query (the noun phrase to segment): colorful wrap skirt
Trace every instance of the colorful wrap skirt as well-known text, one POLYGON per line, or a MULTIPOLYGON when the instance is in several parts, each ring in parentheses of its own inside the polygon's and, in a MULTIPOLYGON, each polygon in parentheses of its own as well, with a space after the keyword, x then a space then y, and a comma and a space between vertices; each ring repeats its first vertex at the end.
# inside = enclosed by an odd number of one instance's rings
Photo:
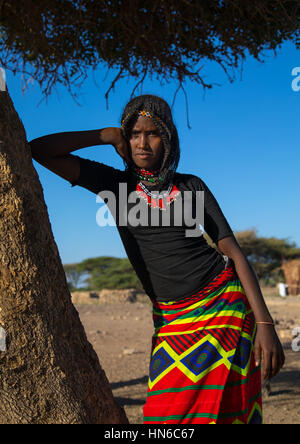
POLYGON ((148 385, 147 400, 143 410, 144 416, 144 424, 156 423, 165 424, 262 424, 261 369, 255 366, 254 351, 254 342, 256 330, 255 320, 241 283, 233 266, 229 264, 209 285, 189 298, 178 301, 153 303, 153 315, 155 331, 152 340, 152 349, 148 385))

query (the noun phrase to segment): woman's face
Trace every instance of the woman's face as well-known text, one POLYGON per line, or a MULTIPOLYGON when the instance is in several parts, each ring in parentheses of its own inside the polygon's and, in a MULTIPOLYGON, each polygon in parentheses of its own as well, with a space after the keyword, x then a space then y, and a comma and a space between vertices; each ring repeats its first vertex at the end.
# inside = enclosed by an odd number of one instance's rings
POLYGON ((142 168, 152 170, 160 167, 164 152, 163 143, 158 130, 154 124, 151 118, 142 116, 140 116, 133 127, 131 133, 130 140, 129 140, 132 159, 136 166, 142 168))

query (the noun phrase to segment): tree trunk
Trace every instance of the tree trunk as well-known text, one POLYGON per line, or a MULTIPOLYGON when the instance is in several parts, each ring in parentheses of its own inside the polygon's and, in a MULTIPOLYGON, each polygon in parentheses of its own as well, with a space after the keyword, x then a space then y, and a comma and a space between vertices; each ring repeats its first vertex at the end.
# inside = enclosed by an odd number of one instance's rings
POLYGON ((109 424, 128 423, 125 413, 114 399, 107 379, 96 354, 87 339, 77 312, 72 303, 58 249, 54 241, 41 186, 36 172, 32 163, 31 154, 23 126, 17 114, 7 91, 0 91, 0 424, 109 424))

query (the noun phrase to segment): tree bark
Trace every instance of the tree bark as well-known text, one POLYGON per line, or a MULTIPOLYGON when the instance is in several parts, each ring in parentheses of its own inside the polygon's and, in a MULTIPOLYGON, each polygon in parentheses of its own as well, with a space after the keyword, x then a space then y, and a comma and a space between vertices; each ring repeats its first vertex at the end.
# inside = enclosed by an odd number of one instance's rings
POLYGON ((40 182, 32 163, 30 148, 26 141, 25 131, 7 91, 0 91, 0 424, 109 424, 128 423, 125 413, 114 399, 107 378, 91 345, 88 341, 76 310, 72 303, 59 253, 54 240, 40 182))

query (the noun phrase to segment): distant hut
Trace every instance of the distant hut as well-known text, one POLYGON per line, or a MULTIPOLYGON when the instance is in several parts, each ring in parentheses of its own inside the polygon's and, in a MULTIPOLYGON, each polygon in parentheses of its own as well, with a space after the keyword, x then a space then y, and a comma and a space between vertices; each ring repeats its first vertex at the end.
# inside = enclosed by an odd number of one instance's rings
POLYGON ((288 286, 288 294, 291 295, 295 296, 296 295, 300 295, 300 259, 293 259, 295 260, 290 260, 286 262, 282 265, 282 267, 285 277, 286 283, 288 286))

